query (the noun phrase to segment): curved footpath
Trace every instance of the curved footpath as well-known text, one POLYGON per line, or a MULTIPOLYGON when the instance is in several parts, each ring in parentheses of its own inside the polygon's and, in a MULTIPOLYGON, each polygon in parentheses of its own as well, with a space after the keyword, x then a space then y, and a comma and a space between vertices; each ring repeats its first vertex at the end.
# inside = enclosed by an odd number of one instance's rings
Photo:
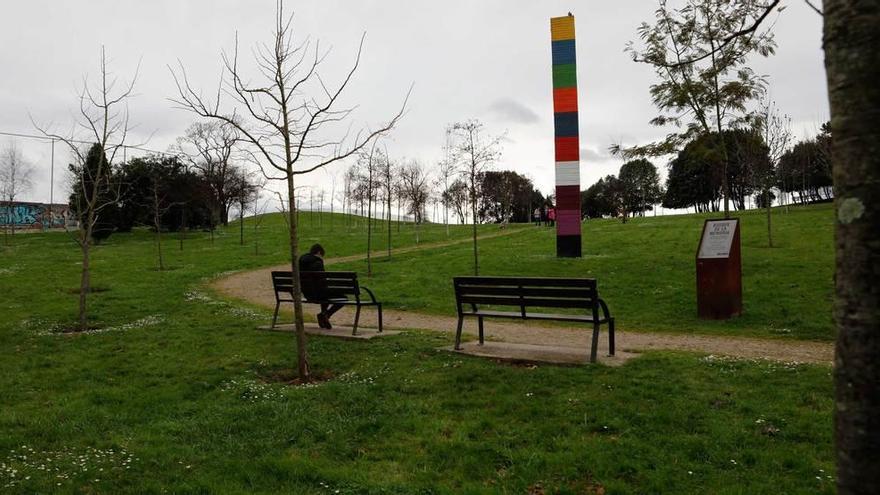
MULTIPOLYGON (((824 342, 716 336, 696 334, 650 333, 617 330, 617 348, 623 351, 670 350, 689 351, 751 359, 767 359, 784 362, 820 363, 830 365, 833 361, 833 344, 824 342)), ((486 319, 485 333, 488 339, 514 343, 548 345, 566 347, 589 348, 590 333, 581 328, 538 325, 530 322, 519 323, 486 319)), ((247 301, 272 309, 275 303, 270 274, 272 270, 290 270, 287 264, 250 271, 235 273, 215 281, 210 285, 223 295, 247 301)), ((455 330, 457 317, 434 315, 389 309, 384 311, 385 327, 392 329, 419 329, 450 332, 455 330)), ((398 254, 470 242, 469 238, 392 249, 392 254, 398 254)), ((376 326, 375 311, 365 310, 361 315, 362 326, 376 326)), ((365 259, 365 254, 326 259, 327 264, 355 261, 365 259)), ((334 321, 351 321, 354 313, 345 308, 334 317, 334 321)), ((478 237, 484 239, 518 233, 518 228, 478 237)), ((465 333, 476 334, 476 322, 465 321, 465 333)), ((602 333, 599 354, 607 354, 607 341, 602 333)))

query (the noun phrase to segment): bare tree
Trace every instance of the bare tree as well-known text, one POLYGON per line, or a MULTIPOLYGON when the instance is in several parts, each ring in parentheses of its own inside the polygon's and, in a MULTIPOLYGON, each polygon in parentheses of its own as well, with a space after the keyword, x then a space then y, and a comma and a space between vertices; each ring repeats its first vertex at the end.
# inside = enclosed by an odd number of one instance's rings
POLYGON ((276 7, 275 24, 271 43, 258 45, 253 51, 260 82, 251 82, 252 78, 239 68, 237 35, 233 55, 222 54, 224 67, 223 78, 212 101, 192 87, 181 63, 177 72, 172 71, 180 96, 173 101, 180 107, 201 116, 230 125, 240 132, 251 162, 258 164, 267 178, 285 181, 289 203, 288 220, 299 379, 305 383, 311 379, 307 352, 298 264, 299 240, 295 196, 295 177, 306 174, 353 155, 370 144, 373 139, 394 127, 403 114, 406 102, 390 120, 371 131, 359 132, 351 136, 344 126, 335 130, 342 135, 332 139, 319 137, 325 133, 331 133, 350 118, 354 108, 338 108, 340 97, 357 70, 363 45, 363 36, 354 61, 338 85, 328 84, 318 72, 327 55, 316 42, 313 50, 311 41, 294 44, 291 18, 283 14, 283 2, 279 0, 276 7), (232 101, 228 105, 223 99, 224 95, 232 101))
POLYGON ((242 168, 235 168, 227 192, 230 199, 234 201, 237 205, 239 217, 240 245, 244 246, 244 241, 245 219, 244 215, 247 209, 250 205, 259 201, 260 193, 265 185, 265 181, 256 178, 254 173, 248 171, 242 168))
POLYGON ((236 127, 221 121, 208 121, 206 122, 195 122, 186 129, 184 136, 178 138, 174 149, 188 159, 193 169, 201 175, 209 187, 208 202, 211 208, 212 224, 219 221, 224 226, 228 225, 230 207, 237 201, 232 190, 237 186, 238 168, 232 162, 233 153, 240 138, 240 133, 236 127))
POLYGON ((379 169, 383 191, 384 199, 386 203, 387 221, 387 258, 390 259, 392 250, 392 201, 394 194, 394 186, 397 179, 397 170, 388 153, 387 148, 385 148, 384 161, 380 164, 379 169))
POLYGON ((97 83, 93 86, 85 76, 79 94, 79 117, 75 127, 83 130, 86 136, 77 136, 75 129, 65 136, 52 131, 46 126, 35 125, 40 132, 66 144, 75 159, 76 182, 82 190, 82 196, 79 208, 80 224, 76 239, 82 253, 81 278, 79 296, 78 330, 83 331, 88 330, 87 313, 87 295, 90 291, 90 255, 94 229, 104 209, 114 205, 118 199, 118 189, 112 194, 106 194, 106 189, 111 177, 113 164, 118 152, 123 151, 130 128, 127 101, 131 98, 138 73, 137 69, 129 83, 120 85, 118 78, 108 69, 106 53, 102 46, 100 61, 100 74, 97 83), (96 164, 89 166, 89 154, 97 150, 96 164), (84 150, 79 144, 85 141, 95 142, 94 146, 84 150))
POLYGON ((347 225, 349 232, 352 225, 352 201, 355 195, 357 179, 357 167, 355 163, 345 171, 344 178, 343 205, 343 214, 346 215, 347 225))
POLYGON ((414 227, 415 225, 416 244, 419 244, 419 226, 424 222, 425 209, 430 197, 430 181, 429 176, 424 168, 418 161, 412 160, 403 166, 400 171, 401 187, 402 194, 409 206, 408 212, 413 215, 414 227))
POLYGON ((322 188, 318 190, 317 196, 318 200, 319 223, 319 227, 323 229, 323 225, 324 199, 326 194, 324 189, 322 188))
POLYGON ((468 187, 466 182, 461 178, 456 178, 452 183, 444 194, 444 202, 452 207, 453 211, 456 215, 460 224, 465 224, 466 220, 468 204, 468 187))
POLYGON ((33 165, 26 161, 14 142, 10 142, 4 149, 0 155, 0 198, 7 202, 4 235, 6 245, 9 245, 9 233, 14 237, 15 227, 15 220, 12 216, 13 204, 20 195, 31 189, 34 169, 33 165))
POLYGON ((381 161, 381 150, 377 150, 377 142, 375 139, 367 152, 367 149, 361 151, 359 158, 360 171, 363 175, 360 181, 363 186, 366 197, 367 207, 367 275, 372 277, 372 261, 371 257, 372 237, 372 223, 373 212, 372 207, 373 203, 375 181, 381 161))
POLYGON ((464 122, 454 123, 452 128, 456 138, 454 157, 462 164, 462 174, 468 188, 471 211, 474 262, 474 274, 479 276, 479 267, 477 238, 479 183, 480 176, 485 171, 499 158, 501 153, 500 148, 503 135, 485 138, 483 124, 477 120, 469 120, 464 122))
POLYGON ((762 167, 760 162, 753 167, 755 175, 754 180, 764 198, 763 202, 766 209, 767 223, 768 246, 773 248, 772 231, 772 189, 777 183, 777 173, 779 162, 782 156, 787 150, 792 138, 791 127, 791 119, 786 115, 781 114, 773 101, 767 99, 759 110, 756 126, 756 130, 760 135, 767 148, 768 163, 762 167))
POLYGON ((150 189, 150 202, 149 206, 153 213, 152 218, 153 226, 155 233, 155 239, 157 251, 157 269, 164 272, 165 268, 162 246, 162 218, 175 204, 168 201, 166 186, 161 177, 154 173, 151 178, 150 189))
POLYGON ((459 165, 453 153, 451 140, 452 128, 448 126, 445 132, 445 142, 443 147, 444 157, 438 165, 438 180, 443 189, 440 196, 444 211, 444 221, 447 238, 449 235, 449 209, 450 205, 449 200, 449 189, 452 182, 459 173, 459 165))
POLYGON ((259 257, 259 230, 266 215, 265 213, 268 207, 268 200, 261 205, 259 201, 259 195, 253 203, 252 202, 254 217, 252 223, 254 243, 254 255, 259 257))

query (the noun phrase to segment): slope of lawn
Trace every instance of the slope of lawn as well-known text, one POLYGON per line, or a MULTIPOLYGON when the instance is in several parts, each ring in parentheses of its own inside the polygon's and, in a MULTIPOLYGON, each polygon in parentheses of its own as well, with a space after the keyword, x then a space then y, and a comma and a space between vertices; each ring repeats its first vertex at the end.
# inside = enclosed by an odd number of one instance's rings
MULTIPOLYGON (((614 220, 591 220, 583 224, 584 257, 580 259, 560 259, 555 257, 555 232, 551 228, 531 227, 520 233, 479 243, 481 275, 563 276, 592 277, 598 280, 599 290, 623 329, 645 331, 669 331, 829 340, 834 336, 831 312, 833 284, 833 214, 830 204, 773 211, 774 248, 767 248, 766 216, 760 212, 737 214, 741 221, 744 313, 741 317, 721 322, 702 321, 696 317, 696 277, 695 254, 705 215, 691 215, 638 218, 624 224, 614 220)), ((453 275, 473 275, 473 247, 467 243, 426 252, 410 253, 375 264, 373 278, 363 283, 374 289, 389 306, 441 314, 454 314, 453 275)), ((363 270, 363 262, 334 265, 333 269, 363 270)))
MULTIPOLYGON (((831 441, 832 388, 828 367, 736 360, 682 353, 650 353, 621 367, 520 367, 454 355, 436 349, 449 343, 449 335, 411 332, 372 341, 351 342, 317 337, 309 339, 312 366, 327 381, 300 387, 285 385, 296 356, 292 334, 255 331, 271 316, 268 311, 216 298, 204 285, 219 273, 285 262, 283 220, 270 215, 262 225, 260 256, 250 242, 240 247, 235 224, 211 238, 203 232, 189 235, 182 251, 172 241, 165 244, 168 271, 156 271, 154 237, 146 231, 114 236, 95 250, 91 321, 99 328, 85 335, 59 333, 73 321, 79 270, 77 249, 65 233, 17 235, 9 247, 0 248, 0 493, 314 493, 319 494, 506 493, 833 493, 833 459, 831 441)), ((302 219, 305 243, 321 241, 332 255, 353 254, 363 247, 363 230, 326 216, 324 226, 302 219)), ((516 243, 552 247, 550 234, 533 232, 498 240, 499 253, 516 243)), ((445 229, 439 226, 422 229, 421 241, 446 239, 445 229)), ((399 245, 415 242, 411 225, 403 225, 399 245)), ((418 272, 436 270, 429 254, 418 272)), ((379 266, 411 263, 403 255, 379 266)), ((467 237, 468 228, 452 228, 451 236, 467 237)), ((599 223, 613 237, 618 225, 599 223)), ((639 221, 622 228, 637 230, 639 221)), ((446 275, 435 286, 448 285, 446 275)))

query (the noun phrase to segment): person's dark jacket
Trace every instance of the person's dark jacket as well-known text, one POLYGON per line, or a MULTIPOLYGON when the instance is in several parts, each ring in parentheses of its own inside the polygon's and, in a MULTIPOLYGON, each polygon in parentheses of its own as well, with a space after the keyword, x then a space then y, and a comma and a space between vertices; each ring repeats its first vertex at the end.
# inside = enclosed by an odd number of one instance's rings
POLYGON ((325 292, 324 288, 317 285, 313 279, 302 275, 303 272, 325 272, 324 263, 321 257, 310 253, 306 253, 299 258, 299 270, 301 274, 300 279, 302 292, 307 299, 317 300, 322 298, 325 292))
POLYGON ((316 255, 310 253, 306 253, 300 257, 299 262, 299 269, 302 273, 302 271, 325 271, 323 259, 316 255))

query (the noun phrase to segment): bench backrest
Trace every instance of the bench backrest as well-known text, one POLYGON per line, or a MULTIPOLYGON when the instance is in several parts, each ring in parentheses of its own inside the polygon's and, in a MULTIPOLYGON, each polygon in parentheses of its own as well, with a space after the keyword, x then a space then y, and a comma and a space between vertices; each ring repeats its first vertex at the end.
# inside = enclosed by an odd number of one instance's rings
POLYGON ((599 305, 598 301, 597 284, 595 279, 574 278, 501 277, 455 277, 453 281, 458 309, 461 314, 461 304, 481 305, 510 306, 519 307, 524 317, 528 307, 547 307, 591 310, 596 313, 599 305))
MULTIPOLYGON (((356 272, 342 272, 324 271, 320 272, 302 271, 300 277, 302 294, 314 294, 326 292, 331 292, 336 295, 353 296, 359 298, 360 290, 356 272)), ((277 298, 280 293, 293 293, 293 284, 292 271, 271 271, 273 286, 277 298)))

